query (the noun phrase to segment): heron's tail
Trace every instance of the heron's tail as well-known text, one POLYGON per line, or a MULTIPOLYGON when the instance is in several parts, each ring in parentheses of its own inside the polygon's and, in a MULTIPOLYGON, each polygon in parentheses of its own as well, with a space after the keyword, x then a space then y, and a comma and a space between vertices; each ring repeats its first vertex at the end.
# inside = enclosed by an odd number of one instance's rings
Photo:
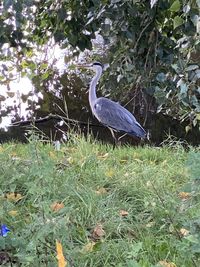
POLYGON ((147 138, 147 134, 146 132, 139 123, 135 125, 134 124, 134 129, 130 132, 128 133, 131 135, 136 136, 140 138, 145 139, 147 138))

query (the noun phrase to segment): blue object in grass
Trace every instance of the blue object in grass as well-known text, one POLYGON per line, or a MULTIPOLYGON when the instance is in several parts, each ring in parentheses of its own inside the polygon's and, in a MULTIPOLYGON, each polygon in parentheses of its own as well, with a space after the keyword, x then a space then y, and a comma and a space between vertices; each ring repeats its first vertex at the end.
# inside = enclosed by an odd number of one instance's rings
POLYGON ((0 227, 0 236, 6 237, 8 232, 10 231, 5 224, 1 224, 0 227))

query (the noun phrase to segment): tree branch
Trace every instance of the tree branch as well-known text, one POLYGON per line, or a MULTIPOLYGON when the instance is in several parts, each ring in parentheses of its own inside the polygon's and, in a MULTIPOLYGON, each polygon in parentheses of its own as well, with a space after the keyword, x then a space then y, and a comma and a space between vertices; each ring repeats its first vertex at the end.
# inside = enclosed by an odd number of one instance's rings
MULTIPOLYGON (((66 117, 54 114, 50 114, 42 118, 36 119, 35 118, 34 123, 42 123, 48 121, 52 119, 58 120, 62 120, 68 123, 75 125, 83 125, 88 126, 88 125, 92 127, 104 127, 103 125, 99 124, 95 124, 87 122, 75 120, 74 119, 70 119, 66 117)), ((30 120, 20 121, 15 122, 9 125, 11 126, 8 127, 17 126, 23 126, 31 124, 33 121, 31 118, 30 120)))

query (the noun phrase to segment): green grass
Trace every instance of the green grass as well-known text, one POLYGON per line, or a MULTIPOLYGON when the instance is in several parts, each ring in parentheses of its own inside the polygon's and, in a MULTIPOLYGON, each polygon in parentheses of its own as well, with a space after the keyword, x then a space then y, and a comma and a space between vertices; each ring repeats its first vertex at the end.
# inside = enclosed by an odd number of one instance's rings
MULTIPOLYGON (((119 147, 114 150, 109 146, 102 145, 79 137, 74 137, 72 142, 61 146, 61 151, 55 151, 52 145, 34 141, 26 145, 10 143, 0 146, 0 205, 0 222, 7 225, 10 231, 6 237, 0 237, 0 254, 4 253, 11 258, 5 266, 53 266, 57 266, 56 249, 56 239, 61 242, 66 259, 69 267, 101 267, 105 266, 130 267, 145 267, 160 266, 159 261, 173 262, 178 267, 200 266, 198 255, 191 247, 195 241, 181 236, 179 232, 182 227, 187 229, 187 222, 192 218, 198 215, 199 205, 192 206, 190 202, 181 200, 178 195, 190 181, 189 175, 185 165, 187 154, 181 146, 172 149, 168 147, 159 148, 149 147, 119 147), (5 193, 17 192, 24 197, 15 202, 5 193), (104 231, 101 237, 94 237, 93 230, 100 224, 104 231), (64 203, 64 208, 53 212, 51 205, 55 202, 64 203), (128 212, 127 216, 120 216, 120 209, 128 212), (93 244, 92 249, 88 248, 87 244, 93 244)), ((196 235, 189 234, 190 239, 196 235)))

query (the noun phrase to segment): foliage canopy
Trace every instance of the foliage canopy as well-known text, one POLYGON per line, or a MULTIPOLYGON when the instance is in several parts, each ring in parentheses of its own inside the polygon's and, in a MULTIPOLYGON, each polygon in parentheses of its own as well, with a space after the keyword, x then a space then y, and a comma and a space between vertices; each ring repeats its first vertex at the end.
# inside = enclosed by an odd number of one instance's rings
MULTIPOLYGON (((113 97, 118 97, 121 101, 130 100, 130 96, 135 96, 135 92, 140 92, 145 100, 145 94, 155 97, 157 104, 157 111, 171 116, 180 120, 185 120, 189 122, 186 131, 199 124, 200 120, 200 68, 199 64, 200 54, 200 16, 199 12, 200 6, 200 0, 181 1, 177 0, 164 0, 154 1, 154 5, 151 9, 150 1, 143 0, 139 1, 110 0, 62 1, 4 0, 1 7, 0 20, 0 45, 2 49, 0 54, 1 60, 10 61, 10 64, 3 64, 1 68, 2 73, 0 77, 1 83, 7 84, 14 78, 12 72, 14 68, 23 75, 28 75, 32 79, 38 79, 38 83, 44 83, 49 79, 54 79, 57 74, 47 62, 45 57, 36 61, 38 51, 48 53, 45 45, 49 46, 53 43, 59 44, 61 48, 72 48, 72 55, 65 60, 69 61, 81 51, 93 48, 92 41, 95 37, 95 33, 100 33, 104 40, 104 55, 110 64, 109 72, 105 72, 106 85, 102 84, 102 89, 108 93, 112 93, 113 97)), ((102 55, 93 53, 93 57, 102 59, 102 55)))

